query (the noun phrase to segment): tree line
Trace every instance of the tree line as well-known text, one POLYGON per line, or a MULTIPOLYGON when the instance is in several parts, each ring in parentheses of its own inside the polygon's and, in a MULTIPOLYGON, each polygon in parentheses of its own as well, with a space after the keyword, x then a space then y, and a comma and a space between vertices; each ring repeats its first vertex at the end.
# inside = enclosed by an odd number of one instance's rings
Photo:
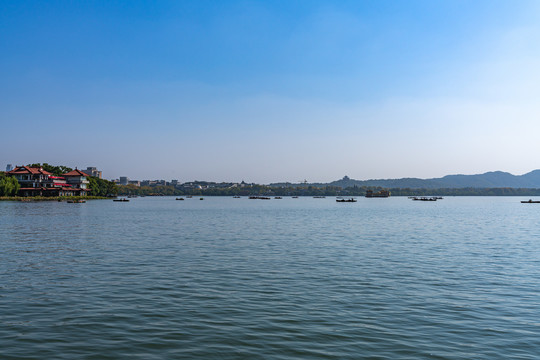
POLYGON ((389 190, 392 196, 540 196, 540 189, 516 188, 452 188, 430 189, 392 188, 357 186, 343 188, 335 186, 318 187, 316 186, 301 186, 275 187, 264 185, 250 185, 243 187, 192 189, 180 189, 173 186, 158 186, 150 187, 148 186, 138 187, 134 185, 118 185, 118 195, 143 195, 150 196, 154 195, 175 196, 193 195, 196 196, 249 196, 256 195, 279 196, 364 196, 367 190, 379 191, 380 190, 389 190))

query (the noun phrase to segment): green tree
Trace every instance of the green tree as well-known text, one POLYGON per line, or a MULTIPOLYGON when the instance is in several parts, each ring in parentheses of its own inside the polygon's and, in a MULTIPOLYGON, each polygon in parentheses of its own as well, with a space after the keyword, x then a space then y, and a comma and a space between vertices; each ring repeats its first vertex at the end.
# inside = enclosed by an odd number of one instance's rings
POLYGON ((116 195, 118 192, 118 186, 114 182, 89 176, 88 179, 89 183, 88 187, 90 188, 90 195, 95 196, 105 196, 116 195))
POLYGON ((20 188, 20 184, 18 182, 14 177, 8 177, 2 177, 0 180, 0 196, 15 196, 20 188))

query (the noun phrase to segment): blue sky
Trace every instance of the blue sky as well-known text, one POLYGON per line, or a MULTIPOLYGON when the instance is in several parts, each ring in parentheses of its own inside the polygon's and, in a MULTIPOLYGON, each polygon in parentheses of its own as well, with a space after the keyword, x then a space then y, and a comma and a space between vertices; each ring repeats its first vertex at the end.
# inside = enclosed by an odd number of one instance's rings
POLYGON ((0 1, 0 129, 0 165, 44 162, 102 169, 106 178, 156 179, 269 182, 284 181, 331 181, 346 175, 356 179, 414 177, 428 178, 458 173, 468 174, 499 170, 520 174, 539 168, 540 140, 540 3, 536 1, 380 1, 71 1, 0 1))

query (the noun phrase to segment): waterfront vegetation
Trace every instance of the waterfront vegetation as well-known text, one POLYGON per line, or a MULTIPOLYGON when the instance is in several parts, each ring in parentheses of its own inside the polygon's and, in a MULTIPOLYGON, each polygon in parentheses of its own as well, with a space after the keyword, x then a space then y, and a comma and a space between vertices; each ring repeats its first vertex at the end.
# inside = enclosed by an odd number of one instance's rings
POLYGON ((4 197, 15 196, 20 188, 20 185, 16 179, 10 176, 6 176, 4 172, 0 172, 0 197, 4 197))
POLYGON ((232 187, 224 188, 212 187, 204 189, 179 189, 172 186, 139 187, 132 185, 118 186, 118 195, 142 195, 151 196, 155 195, 172 196, 192 195, 197 196, 243 196, 258 195, 281 196, 364 196, 367 190, 389 190, 392 196, 540 196, 540 189, 514 188, 453 188, 431 189, 393 188, 388 189, 379 187, 352 187, 344 188, 333 186, 318 187, 312 186, 303 186, 275 187, 264 185, 253 184, 242 187, 232 187))
POLYGON ((89 182, 88 188, 92 190, 90 192, 93 196, 104 197, 116 196, 118 193, 118 186, 113 182, 108 180, 102 179, 95 177, 90 176, 87 178, 89 182))

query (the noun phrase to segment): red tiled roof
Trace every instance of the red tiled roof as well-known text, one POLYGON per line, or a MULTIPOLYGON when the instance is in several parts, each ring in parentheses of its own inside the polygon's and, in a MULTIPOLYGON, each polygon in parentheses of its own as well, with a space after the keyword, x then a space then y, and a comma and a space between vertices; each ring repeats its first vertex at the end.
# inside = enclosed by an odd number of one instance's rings
POLYGON ((51 175, 53 174, 49 172, 42 169, 44 168, 37 168, 25 166, 19 166, 14 169, 6 173, 11 175, 20 174, 31 174, 33 175, 38 174, 47 175, 51 175))
POLYGON ((77 169, 76 169, 64 174, 61 175, 66 177, 73 176, 83 176, 88 177, 89 175, 77 169))

